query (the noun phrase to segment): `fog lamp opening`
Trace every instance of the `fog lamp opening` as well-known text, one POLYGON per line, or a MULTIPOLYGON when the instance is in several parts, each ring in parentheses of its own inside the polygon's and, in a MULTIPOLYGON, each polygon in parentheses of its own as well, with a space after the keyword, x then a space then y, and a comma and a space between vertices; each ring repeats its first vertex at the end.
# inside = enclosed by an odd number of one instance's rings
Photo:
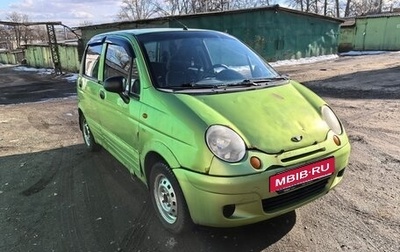
POLYGON ((223 208, 223 214, 225 218, 230 218, 233 214, 235 212, 235 208, 236 208, 234 204, 230 204, 232 205, 225 205, 223 208))
POLYGON ((337 177, 342 177, 345 171, 345 169, 341 169, 343 170, 339 171, 337 177))

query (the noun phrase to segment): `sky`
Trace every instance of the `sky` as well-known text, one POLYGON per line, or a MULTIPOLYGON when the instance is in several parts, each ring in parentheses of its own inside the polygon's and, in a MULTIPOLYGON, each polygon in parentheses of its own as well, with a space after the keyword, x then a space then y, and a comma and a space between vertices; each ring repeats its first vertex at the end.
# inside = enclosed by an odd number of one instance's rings
POLYGON ((9 21, 5 19, 9 13, 15 12, 28 15, 29 21, 33 22, 52 21, 61 22, 66 25, 73 27, 78 26, 88 21, 94 24, 103 23, 107 23, 115 21, 115 17, 119 10, 121 1, 117 0, 0 0, 0 21, 9 21))

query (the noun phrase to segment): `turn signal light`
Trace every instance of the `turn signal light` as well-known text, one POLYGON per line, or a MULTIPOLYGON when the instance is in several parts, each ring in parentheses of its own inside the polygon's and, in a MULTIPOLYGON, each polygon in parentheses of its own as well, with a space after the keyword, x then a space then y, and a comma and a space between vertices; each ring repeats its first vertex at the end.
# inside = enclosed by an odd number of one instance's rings
POLYGON ((337 146, 340 146, 341 144, 340 138, 336 135, 334 135, 333 138, 333 140, 337 146))
POLYGON ((250 158, 250 162, 251 166, 255 169, 260 169, 262 166, 261 160, 257 157, 254 156, 250 158))

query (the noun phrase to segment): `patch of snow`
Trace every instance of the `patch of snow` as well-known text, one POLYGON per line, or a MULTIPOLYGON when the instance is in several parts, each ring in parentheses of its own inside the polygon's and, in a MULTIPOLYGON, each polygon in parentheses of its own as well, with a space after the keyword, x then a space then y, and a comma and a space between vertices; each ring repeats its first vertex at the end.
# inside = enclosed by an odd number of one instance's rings
MULTIPOLYGON (((54 69, 38 68, 29 67, 23 66, 16 66, 18 67, 14 67, 15 72, 16 71, 31 72, 37 72, 38 74, 47 75, 54 74, 54 69)), ((78 77, 78 74, 76 73, 67 73, 62 75, 59 77, 63 78, 69 82, 74 83, 75 83, 78 77)), ((1 68, 1 63, 0 66, 1 68)))
POLYGON ((64 80, 65 78, 68 82, 72 82, 75 83, 77 80, 78 76, 79 75, 75 73, 71 74, 73 73, 69 74, 68 74, 64 76, 64 80))
POLYGON ((341 53, 338 55, 343 56, 353 56, 370 55, 376 55, 381 54, 388 53, 388 51, 351 51, 347 52, 341 53))
POLYGON ((0 68, 12 67, 15 65, 6 64, 0 63, 0 68))
POLYGON ((40 74, 51 74, 55 71, 53 69, 37 68, 21 66, 18 66, 13 69, 16 71, 33 72, 38 72, 40 74))
POLYGON ((335 54, 330 54, 332 55, 327 55, 312 57, 303 58, 297 59, 287 60, 283 60, 274 62, 270 62, 269 64, 274 67, 279 66, 289 65, 306 64, 323 61, 334 59, 338 58, 339 56, 335 54))
POLYGON ((284 60, 273 62, 269 62, 270 65, 274 67, 279 66, 289 65, 304 64, 308 64, 317 62, 330 60, 338 58, 340 56, 350 56, 371 55, 376 55, 380 54, 389 53, 389 51, 348 51, 350 52, 341 53, 338 55, 335 54, 327 55, 312 57, 298 59, 288 60, 284 60))

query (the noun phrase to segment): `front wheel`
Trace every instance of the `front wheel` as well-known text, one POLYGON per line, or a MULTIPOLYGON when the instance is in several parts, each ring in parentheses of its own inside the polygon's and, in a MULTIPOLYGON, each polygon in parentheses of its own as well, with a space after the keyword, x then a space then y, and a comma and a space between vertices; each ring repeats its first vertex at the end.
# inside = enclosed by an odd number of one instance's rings
POLYGON ((151 197, 153 205, 157 212, 157 215, 165 228, 173 233, 180 233, 192 229, 193 225, 183 194, 172 170, 164 163, 156 163, 152 168, 149 182, 151 197))

